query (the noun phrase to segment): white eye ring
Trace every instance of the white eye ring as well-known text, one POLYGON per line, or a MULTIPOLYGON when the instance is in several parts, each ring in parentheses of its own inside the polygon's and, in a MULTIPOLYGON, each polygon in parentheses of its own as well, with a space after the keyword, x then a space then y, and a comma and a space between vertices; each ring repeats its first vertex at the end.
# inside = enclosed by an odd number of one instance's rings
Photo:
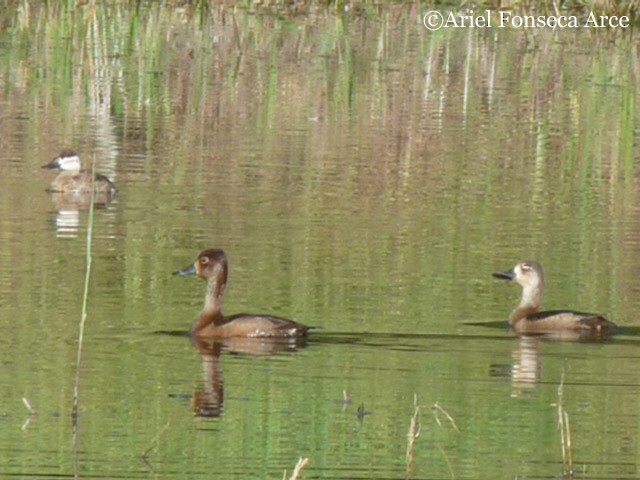
POLYGON ((209 263, 209 258, 207 257, 203 257, 200 259, 200 263, 203 265, 207 265, 205 264, 209 263))

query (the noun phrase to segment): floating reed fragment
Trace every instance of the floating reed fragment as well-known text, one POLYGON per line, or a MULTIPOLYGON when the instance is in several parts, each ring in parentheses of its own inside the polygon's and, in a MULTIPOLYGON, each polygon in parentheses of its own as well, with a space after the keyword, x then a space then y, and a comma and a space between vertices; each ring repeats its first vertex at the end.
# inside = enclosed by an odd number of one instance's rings
POLYGON ((32 418, 36 415, 36 411, 25 397, 23 397, 22 400, 23 403, 29 412, 29 414, 27 418, 23 424, 21 428, 22 432, 26 430, 30 423, 32 418))
POLYGON ((342 411, 344 412, 346 411, 348 406, 351 402, 351 400, 348 393, 346 389, 344 389, 343 392, 342 407, 342 411))
POLYGON ((32 416, 36 415, 37 412, 36 411, 29 402, 26 397, 23 397, 22 400, 23 403, 29 412, 30 415, 32 416))
POLYGON ((450 422, 454 429, 458 432, 460 432, 454 420, 449 413, 445 411, 439 403, 440 402, 436 402, 434 405, 434 413, 435 419, 438 425, 442 427, 438 414, 438 412, 440 412, 445 415, 450 422))
MULTIPOLYGON (((308 465, 310 461, 308 457, 300 457, 293 471, 291 477, 290 475, 289 480, 297 480, 303 468, 304 468, 308 465)), ((283 480, 287 480, 286 476, 287 474, 286 470, 285 469, 283 476, 283 480)))

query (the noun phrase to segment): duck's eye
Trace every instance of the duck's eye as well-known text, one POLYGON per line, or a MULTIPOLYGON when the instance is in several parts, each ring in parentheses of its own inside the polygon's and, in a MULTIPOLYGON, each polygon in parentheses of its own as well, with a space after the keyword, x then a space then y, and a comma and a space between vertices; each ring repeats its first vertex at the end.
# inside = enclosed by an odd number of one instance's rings
POLYGON ((207 265, 205 264, 209 263, 209 258, 207 257, 203 257, 200 259, 200 263, 203 265, 207 265))
POLYGON ((526 263, 523 263, 521 266, 522 270, 525 271, 530 271, 532 269, 530 264, 526 263))

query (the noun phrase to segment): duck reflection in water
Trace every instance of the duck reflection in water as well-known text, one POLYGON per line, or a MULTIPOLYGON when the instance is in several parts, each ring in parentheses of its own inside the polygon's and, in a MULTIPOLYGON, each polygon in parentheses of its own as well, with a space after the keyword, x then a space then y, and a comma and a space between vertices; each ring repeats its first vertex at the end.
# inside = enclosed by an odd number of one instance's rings
POLYGON ((540 337, 523 336, 519 338, 517 346, 514 350, 512 356, 513 362, 511 370, 512 397, 520 397, 525 391, 529 391, 539 384, 541 377, 541 362, 539 346, 540 337))
POLYGON ((201 417, 215 418, 221 415, 224 403, 224 390, 220 365, 220 358, 222 350, 222 346, 218 341, 210 344, 201 339, 194 338, 194 344, 200 353, 203 371, 203 386, 202 390, 195 390, 192 396, 192 405, 195 415, 201 417))
POLYGON ((222 310, 222 302, 228 276, 228 264, 227 257, 224 251, 219 249, 210 249, 201 252, 194 263, 173 274, 181 276, 197 275, 207 281, 207 290, 203 309, 190 330, 192 336, 207 338, 230 338, 235 337, 258 338, 287 338, 292 339, 306 337, 309 327, 290 320, 269 315, 243 313, 224 317, 222 310))
POLYGON ((509 318, 509 324, 514 331, 519 334, 544 334, 558 340, 567 340, 590 339, 605 337, 615 329, 616 325, 599 314, 579 312, 568 310, 547 311, 539 312, 544 285, 543 267, 537 262, 533 261, 525 261, 518 264, 510 270, 505 272, 493 273, 494 277, 512 281, 522 286, 522 295, 520 303, 512 312, 509 318))
POLYGON ((221 358, 224 353, 254 356, 265 356, 274 355, 285 352, 293 352, 306 346, 303 338, 298 338, 293 341, 275 338, 260 339, 239 337, 221 338, 207 338, 192 336, 192 341, 201 357, 203 372, 203 386, 201 390, 196 390, 192 396, 192 404, 195 415, 199 417, 213 418, 220 417, 223 411, 224 403, 224 391, 221 358))

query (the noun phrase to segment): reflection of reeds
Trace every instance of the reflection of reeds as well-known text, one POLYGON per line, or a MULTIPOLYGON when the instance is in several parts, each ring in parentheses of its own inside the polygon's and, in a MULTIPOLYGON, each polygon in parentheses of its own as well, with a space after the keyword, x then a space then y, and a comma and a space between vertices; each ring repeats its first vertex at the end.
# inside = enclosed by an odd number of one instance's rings
MULTIPOLYGON (((247 161, 224 150, 244 143, 254 144, 264 165, 292 150, 287 130, 293 121, 309 135, 300 139, 309 158, 278 168, 257 168, 265 189, 300 195, 298 203, 309 218, 326 218, 323 190, 326 178, 337 189, 338 211, 352 208, 354 197, 368 208, 397 209, 399 221, 425 213, 414 205, 438 205, 429 199, 429 191, 456 191, 460 178, 484 178, 470 185, 487 185, 475 194, 498 195, 488 174, 500 181, 499 173, 511 156, 498 148, 511 124, 522 126, 514 134, 516 144, 536 145, 534 181, 520 186, 505 178, 524 199, 531 185, 533 204, 540 205, 550 192, 570 192, 549 173, 559 168, 580 187, 583 212, 575 221, 585 223, 580 235, 586 252, 605 247, 600 235, 592 235, 594 212, 633 202, 633 188, 619 192, 622 182, 606 182, 607 178, 633 179, 635 109, 633 88, 619 102, 603 96, 602 91, 579 78, 593 78, 594 85, 608 85, 607 72, 615 71, 618 85, 632 85, 639 67, 636 46, 628 56, 606 55, 587 62, 584 56, 566 58, 566 50, 547 46, 542 30, 539 49, 524 48, 518 41, 502 42, 503 34, 483 36, 480 28, 462 37, 450 35, 419 35, 415 26, 419 8, 394 4, 378 9, 376 21, 359 32, 359 24, 348 24, 339 8, 323 8, 320 2, 292 2, 309 4, 309 16, 295 19, 298 27, 292 30, 277 17, 248 14, 246 9, 194 2, 193 7, 171 8, 172 2, 151 7, 148 1, 129 9, 133 2, 61 2, 16 2, 22 10, 14 22, 25 35, 14 35, 11 56, 34 44, 29 68, 15 74, 36 104, 54 112, 62 104, 59 137, 89 138, 103 153, 123 144, 128 152, 150 153, 141 171, 153 173, 155 181, 183 186, 191 179, 229 178, 228 186, 244 180, 247 161), (480 154, 491 162, 436 162, 457 143, 462 118, 464 126, 491 125, 480 154), (339 133, 347 130, 371 149, 376 168, 360 168, 354 161, 333 163, 328 144, 345 141, 339 133), (425 188, 425 202, 412 202, 413 188, 427 170, 437 179, 437 188, 425 188), (151 163, 154 154, 172 155, 181 161, 151 163), (43 71, 56 82, 40 82, 33 72, 43 71), (308 72, 299 75, 303 57, 312 59, 308 72), (301 192, 292 190, 290 178, 300 178, 301 192), (550 105, 563 105, 570 97, 571 108, 546 109, 550 105), (415 42, 409 56, 397 53, 415 42), (575 86, 570 96, 559 85, 575 86), (581 131, 601 132, 583 137, 581 131), (438 141, 424 132, 437 132, 438 141), (321 120, 306 124, 309 117, 321 120), (395 201, 406 196, 404 205, 395 201)), ((159 219, 171 219, 171 223, 130 222, 128 238, 153 238, 159 229, 188 229, 189 216, 170 215, 170 203, 159 201, 159 219)), ((351 261, 360 266, 379 246, 360 246, 360 236, 337 228, 333 241, 363 255, 351 261)), ((189 186, 200 205, 219 205, 225 191, 189 186)), ((324 232, 308 228, 292 241, 314 247, 326 259, 326 252, 311 242, 326 243, 324 232)), ((487 232, 502 215, 502 210, 472 205, 487 232)), ((559 202, 562 212, 537 212, 541 218, 572 215, 574 202, 559 202)), ((250 9, 286 8, 287 1, 246 2, 250 9)), ((231 202, 219 215, 243 218, 243 202, 231 202)), ((414 222, 398 221, 403 239, 419 236, 414 222)), ((125 242, 122 258, 134 257, 137 242, 125 242)), ((594 287, 610 279, 599 279, 585 289, 585 295, 604 295, 594 287)), ((7 122, 0 134, 8 135, 20 126, 7 122)), ((56 131, 51 125, 34 125, 32 131, 56 131)), ((338 274, 347 275, 350 265, 340 262, 338 274)), ((417 252, 408 252, 397 264, 409 262, 417 252)), ((125 294, 141 295, 132 282, 125 294)), ((515 2, 509 7, 526 9, 527 2, 515 2)), ((141 270, 130 273, 137 279, 146 275, 141 270)), ((267 251, 256 263, 270 261, 267 251)), ((464 249, 462 240, 451 248, 464 249)), ((22 65, 18 56, 11 64, 22 65)), ((311 290, 301 284, 299 292, 311 290)))
POLYGON ((563 395, 564 373, 563 372, 558 390, 558 401, 557 405, 558 417, 558 423, 560 431, 563 466, 563 476, 569 476, 573 475, 572 452, 572 435, 569 420, 569 415, 563 406, 563 395))
MULTIPOLYGON (((638 218, 622 207, 634 204, 634 125, 637 121, 637 98, 632 87, 640 67, 637 45, 614 49, 602 35, 593 35, 593 48, 606 49, 606 54, 573 55, 572 41, 548 41, 546 30, 535 36, 478 29, 463 35, 425 35, 408 14, 397 21, 395 1, 379 21, 350 23, 329 13, 297 19, 298 30, 279 29, 277 17, 249 15, 245 9, 212 8, 202 29, 187 16, 191 8, 169 10, 164 3, 141 2, 141 9, 113 8, 117 2, 96 2, 103 23, 90 35, 83 2, 18 2, 32 12, 12 37, 6 76, 9 108, 0 135, 9 139, 15 130, 27 136, 23 142, 45 151, 60 141, 80 140, 87 149, 96 138, 85 113, 103 91, 117 129, 115 145, 122 149, 123 169, 130 182, 132 199, 144 209, 123 209, 127 219, 153 204, 159 210, 153 221, 118 222, 118 252, 108 270, 122 286, 122 302, 150 301, 154 314, 162 312, 166 295, 162 262, 146 262, 144 258, 161 259, 196 238, 212 237, 221 243, 237 244, 236 259, 245 256, 261 268, 235 271, 269 288, 252 289, 247 305, 291 305, 293 312, 321 311, 323 318, 339 318, 347 304, 417 317, 421 312, 412 296, 425 295, 425 305, 454 297, 458 285, 443 281, 406 291, 412 295, 371 296, 372 290, 394 278, 403 290, 409 277, 435 271, 459 273, 464 260, 474 262, 496 250, 485 238, 507 219, 518 218, 519 206, 502 201, 502 192, 528 203, 531 185, 548 210, 534 211, 535 227, 553 227, 561 217, 583 228, 562 226, 557 243, 577 246, 562 264, 580 264, 599 275, 582 275, 585 295, 604 308, 611 297, 623 298, 628 290, 618 291, 634 262, 606 269, 629 252, 630 242, 609 242, 638 227, 638 218), (248 182, 271 201, 257 203, 236 193, 248 182), (535 145, 550 146, 554 149, 534 165, 523 155, 535 145), (280 94, 276 112, 266 85, 273 67, 280 94), (15 121, 25 108, 39 113, 27 129, 15 121), (378 235, 363 243, 363 234, 380 228, 394 228, 400 235, 378 235), (256 220, 269 236, 268 248, 257 248, 256 220), (95 72, 113 74, 102 90, 91 83, 95 72), (191 193, 185 197, 166 197, 168 186, 191 193), (464 85, 467 131, 460 132, 464 85), (398 255, 379 255, 388 245, 391 238, 398 255), (599 229, 601 215, 611 219, 611 229, 599 229), (550 125, 535 137, 531 125, 550 125), (344 288, 366 279, 366 289, 344 288), (285 265, 290 274, 271 277, 285 265), (470 230, 464 224, 467 217, 476 220, 470 230), (584 254, 593 251, 611 252, 600 256, 584 254), (584 259, 600 258, 596 267, 584 259), (299 122, 318 115, 318 122, 299 122)), ((42 248, 40 236, 26 236, 22 242, 7 242, 1 271, 10 271, 6 260, 24 257, 27 271, 42 248)), ((29 214, 17 188, 0 209, 4 232, 11 232, 11 220, 29 214)), ((40 276, 31 274, 18 284, 17 298, 32 298, 40 276)), ((548 228, 534 228, 529 244, 542 245, 540 255, 553 255, 545 238, 548 228)), ((105 371, 118 383, 120 360, 105 363, 105 371)), ((55 356, 61 363, 68 353, 66 342, 57 342, 55 356)), ((42 390, 57 395, 58 379, 50 376, 42 390)), ((446 384, 441 398, 456 399, 458 388, 446 384)), ((366 398, 377 394, 375 381, 358 394, 366 398)), ((478 306, 462 304, 456 315, 478 306)), ((452 364, 454 376, 467 367, 452 364)), ((152 380, 142 369, 131 374, 152 380)), ((391 356, 392 369, 403 361, 391 356)), ((385 328, 377 318, 371 329, 385 328)), ((43 272, 54 282, 53 269, 43 272)))

